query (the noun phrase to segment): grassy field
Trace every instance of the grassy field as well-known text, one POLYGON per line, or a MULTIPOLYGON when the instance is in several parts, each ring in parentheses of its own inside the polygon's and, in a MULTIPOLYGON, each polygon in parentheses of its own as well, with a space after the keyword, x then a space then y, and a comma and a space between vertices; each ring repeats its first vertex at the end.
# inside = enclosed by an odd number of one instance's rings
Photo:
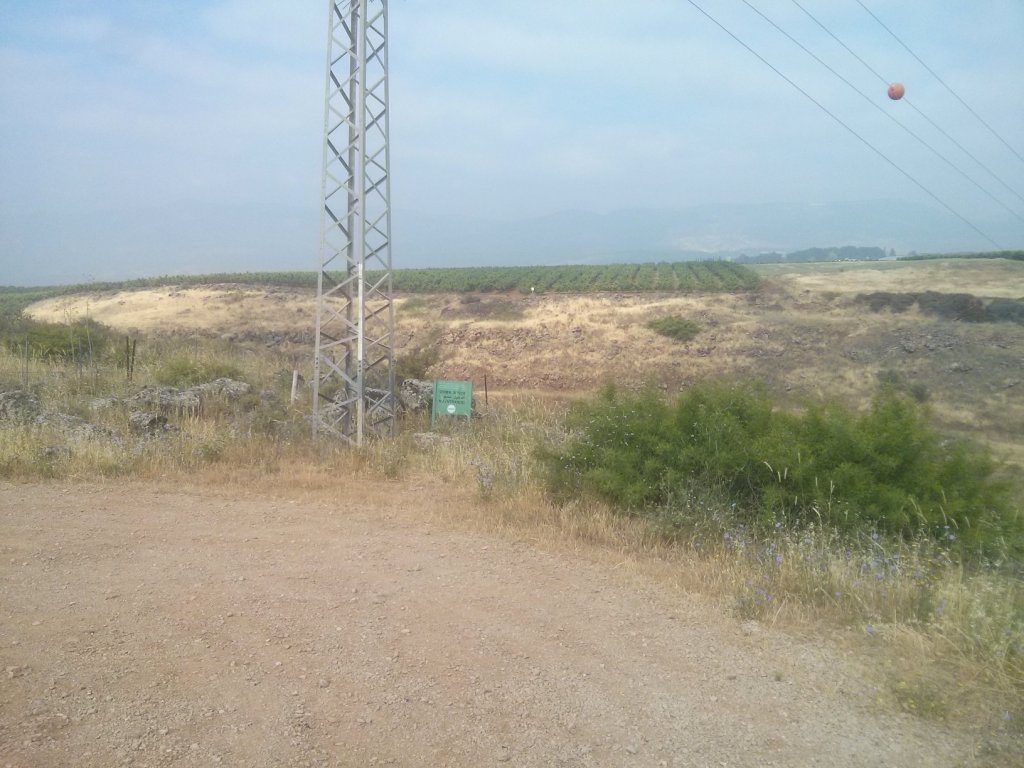
POLYGON ((1015 260, 1024 260, 1024 250, 1002 250, 1004 251, 982 252, 967 252, 936 254, 923 254, 901 257, 901 260, 911 260, 960 259, 986 259, 999 258, 1015 260))
POLYGON ((409 416, 396 438, 375 442, 359 453, 309 441, 309 391, 303 386, 298 403, 287 402, 292 360, 285 351, 209 338, 149 338, 132 384, 114 358, 87 364, 65 361, 23 360, 8 351, 0 352, 0 391, 23 389, 36 393, 43 413, 57 414, 38 423, 0 419, 0 477, 10 480, 41 478, 112 481, 122 478, 265 491, 278 496, 328 494, 337 477, 409 485, 428 477, 476 499, 475 505, 457 504, 459 523, 554 546, 593 550, 661 580, 668 588, 703 595, 740 617, 802 634, 829 636, 876 660, 877 704, 987 733, 998 765, 1014 742, 1023 688, 1020 639, 1024 626, 1024 590, 1016 575, 959 560, 954 549, 919 540, 842 534, 828 527, 782 527, 757 535, 732 514, 727 499, 691 498, 675 508, 689 523, 669 530, 656 521, 623 513, 612 504, 584 498, 557 503, 543 493, 543 472, 535 449, 564 441, 566 402, 509 391, 495 396, 470 428, 450 432, 451 443, 421 448, 411 434, 425 428, 424 416, 409 416), (139 434, 129 429, 130 398, 144 387, 172 382, 186 387, 196 370, 210 378, 227 373, 251 384, 243 396, 204 395, 197 407, 159 408, 172 428, 139 434))
MULTIPOLYGON (((711 376, 762 381, 779 400, 796 407, 805 399, 834 399, 864 405, 881 377, 895 376, 924 394, 945 429, 983 439, 1009 460, 1024 467, 1024 401, 1019 394, 1023 379, 1024 327, 1010 323, 974 323, 929 316, 915 308, 903 313, 871 310, 856 297, 878 289, 969 293, 986 299, 1015 296, 1024 282, 1024 263, 1004 259, 757 266, 762 282, 755 291, 681 294, 664 293, 502 294, 397 294, 398 356, 423 361, 430 376, 473 379, 479 387, 485 374, 492 389, 560 397, 593 390, 610 380, 633 388, 649 384, 672 393, 711 376), (672 316, 688 320, 700 330, 684 344, 660 335, 648 325, 672 316)), ((59 323, 87 317, 125 333, 155 336, 170 334, 230 339, 240 343, 273 345, 308 376, 314 301, 311 289, 256 285, 176 286, 70 294, 31 304, 29 314, 40 320, 59 323)), ((144 339, 139 355, 151 353, 144 339)))
POLYGON ((840 262, 805 264, 781 264, 755 265, 751 267, 764 279, 781 281, 793 287, 817 293, 834 291, 845 294, 883 290, 890 291, 920 291, 927 290, 946 293, 966 292, 983 297, 1000 297, 1017 298, 1024 297, 1024 285, 1021 281, 1022 271, 1020 262, 1003 259, 936 259, 918 261, 840 262))

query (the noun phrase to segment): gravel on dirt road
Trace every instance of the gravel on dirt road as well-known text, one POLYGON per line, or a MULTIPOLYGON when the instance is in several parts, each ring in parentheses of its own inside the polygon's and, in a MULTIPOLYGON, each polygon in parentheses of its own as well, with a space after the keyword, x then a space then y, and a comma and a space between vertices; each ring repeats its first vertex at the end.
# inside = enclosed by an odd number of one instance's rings
POLYGON ((493 535, 453 530, 416 513, 439 490, 397 483, 393 495, 356 504, 356 493, 342 491, 336 504, 294 502, 209 490, 179 490, 143 485, 77 485, 0 483, 0 767, 53 766, 938 766, 968 761, 970 741, 942 726, 881 710, 853 664, 838 651, 732 618, 701 602, 623 577, 609 566, 493 535))

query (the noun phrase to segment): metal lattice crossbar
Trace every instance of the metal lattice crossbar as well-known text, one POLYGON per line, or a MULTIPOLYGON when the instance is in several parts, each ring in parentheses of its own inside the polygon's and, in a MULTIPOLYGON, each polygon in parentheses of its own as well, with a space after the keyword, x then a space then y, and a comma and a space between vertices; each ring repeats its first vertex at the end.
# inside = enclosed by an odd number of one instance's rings
POLYGON ((322 188, 320 267, 317 296, 314 373, 313 434, 331 434, 359 446, 366 435, 393 432, 396 420, 394 369, 394 311, 392 287, 387 40, 387 0, 331 0, 329 7, 322 188))

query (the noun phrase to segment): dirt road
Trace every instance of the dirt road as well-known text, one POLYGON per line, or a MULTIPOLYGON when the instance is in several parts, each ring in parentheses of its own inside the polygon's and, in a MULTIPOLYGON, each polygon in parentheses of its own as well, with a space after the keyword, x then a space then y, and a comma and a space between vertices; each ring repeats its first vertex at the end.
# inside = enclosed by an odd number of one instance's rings
POLYGON ((782 633, 735 621, 710 607, 619 576, 615 569, 493 536, 459 532, 423 520, 415 511, 439 489, 404 486, 364 510, 344 501, 329 505, 131 486, 0 485, 0 762, 2 766, 720 766, 900 766, 969 764, 970 743, 937 725, 882 711, 852 665, 834 650, 800 643, 782 633))

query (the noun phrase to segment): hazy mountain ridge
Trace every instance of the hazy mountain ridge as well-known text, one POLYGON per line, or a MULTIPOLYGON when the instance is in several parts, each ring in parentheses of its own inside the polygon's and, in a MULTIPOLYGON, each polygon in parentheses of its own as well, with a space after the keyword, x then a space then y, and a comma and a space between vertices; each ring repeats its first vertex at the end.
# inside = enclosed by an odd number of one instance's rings
MULTIPOLYGON (((483 221, 396 211, 396 257, 425 265, 504 264, 547 263, 570 261, 602 262, 724 257, 773 251, 785 253, 814 247, 858 246, 891 249, 899 253, 988 249, 992 247, 952 215, 924 204, 884 201, 847 203, 807 204, 709 204, 676 210, 636 209, 603 214, 573 210, 519 221, 483 221)), ((1024 226, 1012 220, 996 219, 982 223, 985 230, 1007 247, 1024 241, 1024 226)))
MULTIPOLYGON (((708 204, 675 210, 642 208, 610 212, 566 211, 519 220, 489 220, 395 210, 393 222, 394 264, 398 267, 638 262, 738 256, 774 251, 784 253, 815 247, 859 246, 892 249, 899 253, 989 250, 993 248, 952 215, 924 204, 887 201, 814 204, 708 204)), ((0 285, 60 284, 189 273, 302 269, 316 268, 319 213, 314 204, 277 207, 268 204, 207 206, 182 202, 162 207, 112 211, 84 207, 63 213, 57 227, 50 213, 0 213, 0 285), (67 230, 81 233, 74 240, 65 236, 67 230)), ((977 223, 1006 248, 1024 247, 1024 224, 1007 216, 977 223)))

